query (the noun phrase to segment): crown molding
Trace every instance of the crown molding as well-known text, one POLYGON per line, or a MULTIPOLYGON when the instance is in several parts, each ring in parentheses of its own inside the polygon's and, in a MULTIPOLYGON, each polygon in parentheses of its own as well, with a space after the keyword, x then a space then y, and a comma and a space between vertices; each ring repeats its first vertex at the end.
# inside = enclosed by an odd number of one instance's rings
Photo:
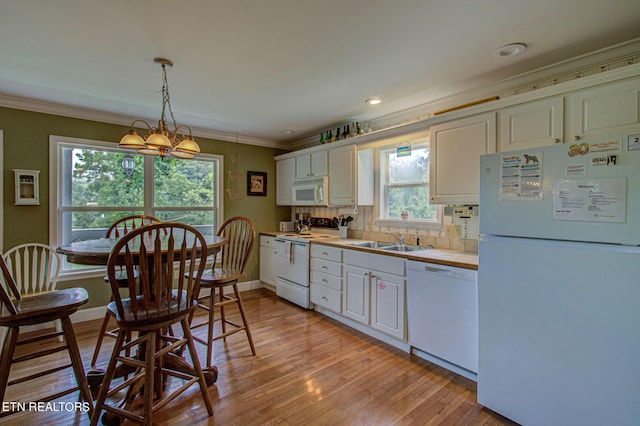
MULTIPOLYGON (((5 107, 29 111, 87 120, 119 125, 126 126, 130 126, 132 121, 130 116, 104 112, 90 109, 71 106, 45 101, 0 94, 0 106, 5 107)), ((276 141, 237 134, 198 127, 191 127, 193 136, 195 136, 223 141, 287 150, 291 150, 290 145, 276 141)))
MULTIPOLYGON (((428 122, 435 117, 434 112, 470 102, 491 96, 498 96, 502 99, 513 96, 518 96, 552 86, 559 85, 567 91, 580 86, 583 79, 587 77, 593 81, 599 80, 595 75, 601 75, 601 81, 605 81, 609 78, 620 75, 635 74, 635 65, 640 64, 640 37, 629 41, 605 48, 547 66, 533 70, 473 89, 463 91, 409 108, 366 120, 370 122, 372 128, 377 132, 408 125, 417 122, 428 122), (632 69, 620 72, 622 68, 628 68, 632 69)), ((296 150, 303 149, 317 144, 317 135, 310 136, 293 142, 289 145, 296 150)), ((327 128, 342 127, 346 122, 326 126, 327 128)))

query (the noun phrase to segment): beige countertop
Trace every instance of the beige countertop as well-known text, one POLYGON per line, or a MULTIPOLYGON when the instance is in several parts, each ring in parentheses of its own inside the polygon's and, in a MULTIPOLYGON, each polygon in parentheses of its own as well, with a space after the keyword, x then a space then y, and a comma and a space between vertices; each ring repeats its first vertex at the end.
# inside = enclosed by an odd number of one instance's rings
MULTIPOLYGON (((319 244, 372 253, 381 254, 413 260, 469 269, 478 270, 478 254, 453 250, 430 248, 426 248, 422 250, 410 252, 394 252, 373 248, 360 247, 349 244, 352 243, 366 240, 333 238, 323 238, 310 241, 314 244, 319 244)), ((291 232, 262 232, 259 234, 276 237, 283 234, 291 234, 291 232)))

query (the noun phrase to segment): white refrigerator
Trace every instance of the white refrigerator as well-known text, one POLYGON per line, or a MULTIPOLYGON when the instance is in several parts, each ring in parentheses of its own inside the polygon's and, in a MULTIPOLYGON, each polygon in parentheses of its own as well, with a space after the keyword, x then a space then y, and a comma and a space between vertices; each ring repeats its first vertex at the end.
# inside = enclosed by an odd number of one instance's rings
POLYGON ((487 155, 481 157, 479 266, 478 273, 478 314, 479 327, 478 402, 523 425, 639 425, 640 420, 640 151, 627 137, 487 155))

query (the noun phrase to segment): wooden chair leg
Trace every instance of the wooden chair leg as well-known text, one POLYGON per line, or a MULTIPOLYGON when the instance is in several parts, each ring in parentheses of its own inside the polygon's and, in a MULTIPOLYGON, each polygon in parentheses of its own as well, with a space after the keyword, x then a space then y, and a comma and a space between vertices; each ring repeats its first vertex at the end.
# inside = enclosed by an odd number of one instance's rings
POLYGON ((91 368, 95 368, 101 347, 105 334, 107 330, 110 317, 109 311, 107 310, 104 317, 98 337, 92 359, 91 364, 91 368))
POLYGON ((119 331, 114 348, 102 383, 90 422, 91 426, 96 426, 98 423, 102 409, 103 408, 110 385, 116 370, 117 357, 122 348, 125 338, 125 332, 119 331))
POLYGON ((145 353, 145 368, 144 399, 143 412, 144 424, 150 426, 152 425, 152 411, 155 392, 154 380, 156 373, 154 370, 154 365, 156 345, 156 334, 153 330, 147 333, 147 339, 145 353))
POLYGON ((242 300, 237 284, 238 283, 234 283, 233 288, 242 320, 252 353, 255 357, 256 352, 253 340, 251 334, 248 320, 247 319, 242 300))
MULTIPOLYGON (((224 335, 226 332, 226 318, 224 309, 224 288, 225 287, 222 286, 218 287, 220 304, 220 314, 221 320, 222 334, 224 335)), ((226 336, 222 338, 224 339, 222 340, 226 342, 226 336)))
POLYGON ((0 401, 5 401, 4 397, 8 383, 10 369, 18 339, 19 331, 19 327, 11 327, 7 330, 2 349, 2 354, 0 358, 0 401))
POLYGON ((188 319, 183 319, 181 323, 183 330, 183 334, 187 340, 187 344, 190 354, 195 372, 198 377, 199 381, 200 390, 206 406, 209 417, 213 416, 213 408, 209 396, 206 383, 200 363, 194 341, 191 332, 188 319))
MULTIPOLYGON (((62 332, 63 330, 62 324, 61 320, 56 320, 55 322, 54 320, 54 325, 56 332, 62 332)), ((58 336, 58 342, 63 342, 63 335, 59 335, 61 336, 58 336)))
POLYGON ((215 310, 214 311, 215 301, 215 288, 212 287, 209 297, 209 304, 207 332, 207 358, 206 367, 209 368, 212 366, 213 344, 214 332, 215 310))
POLYGON ((88 387, 88 384, 78 346, 73 329, 73 326, 69 317, 65 317, 61 319, 61 324, 69 353, 80 394, 84 401, 89 404, 89 410, 88 414, 90 418, 93 411, 93 402, 91 394, 88 387))
POLYGON ((5 327, 0 327, 0 348, 2 348, 4 343, 5 337, 7 333, 7 328, 5 327))

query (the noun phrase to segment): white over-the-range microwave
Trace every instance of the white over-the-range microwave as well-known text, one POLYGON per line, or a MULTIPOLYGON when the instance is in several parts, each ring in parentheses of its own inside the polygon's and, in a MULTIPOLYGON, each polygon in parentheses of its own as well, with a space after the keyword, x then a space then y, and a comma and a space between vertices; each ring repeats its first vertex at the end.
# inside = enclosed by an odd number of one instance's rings
POLYGON ((319 206, 328 206, 328 177, 320 177, 298 180, 294 181, 293 186, 293 204, 298 206, 302 205, 319 206))

